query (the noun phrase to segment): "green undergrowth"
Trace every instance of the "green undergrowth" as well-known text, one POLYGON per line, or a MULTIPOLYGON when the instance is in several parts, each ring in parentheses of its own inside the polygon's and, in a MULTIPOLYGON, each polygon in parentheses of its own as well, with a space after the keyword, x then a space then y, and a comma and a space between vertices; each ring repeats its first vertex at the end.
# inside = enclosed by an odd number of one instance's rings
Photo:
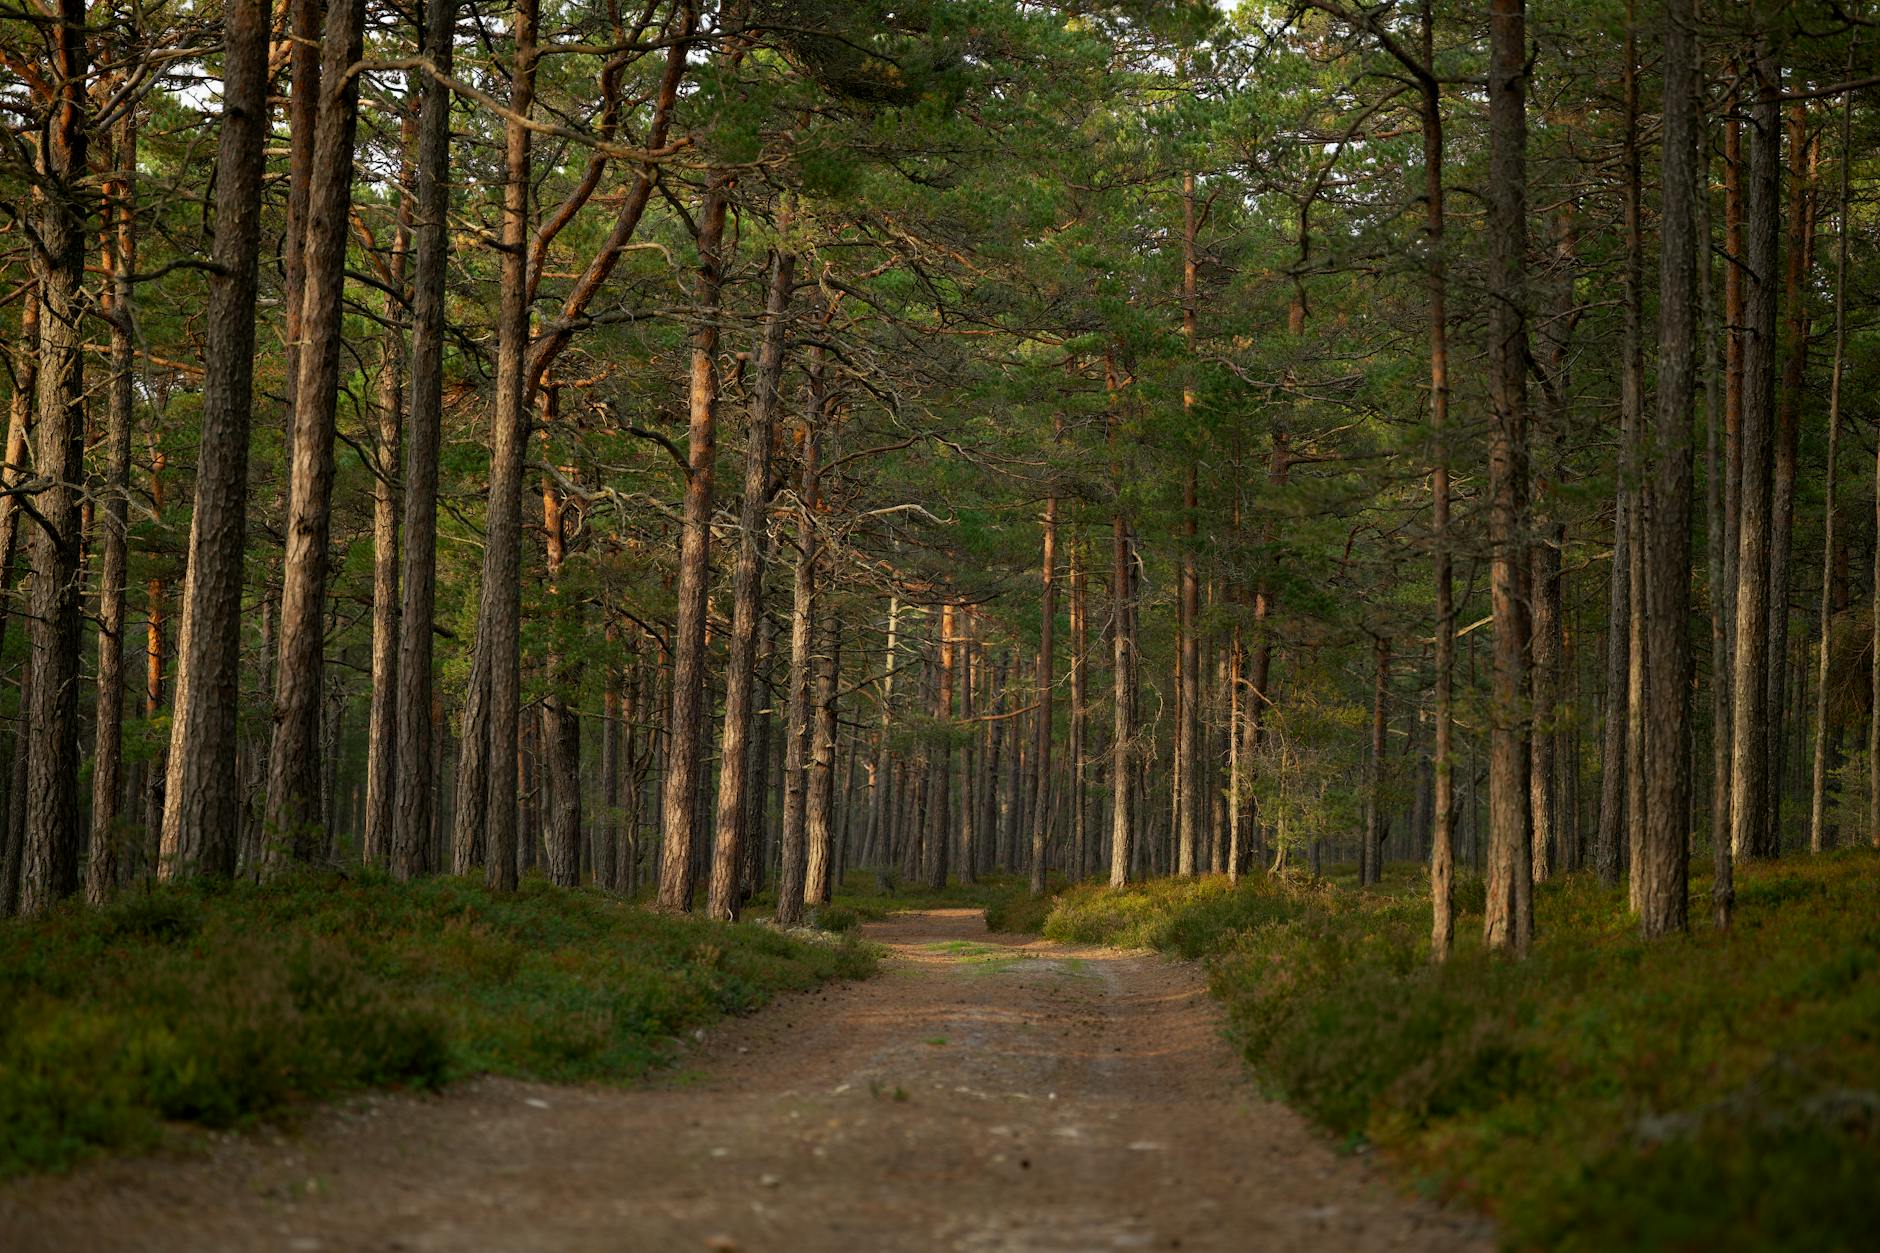
POLYGON ((536 878, 505 898, 463 878, 397 884, 384 877, 319 875, 275 883, 162 887, 98 911, 71 906, 43 920, 0 923, 0 1175, 61 1167, 97 1148, 152 1146, 172 1123, 224 1128, 287 1114, 313 1099, 375 1085, 432 1089, 459 1077, 488 1072, 555 1081, 623 1081, 639 1077, 671 1056, 678 1036, 720 1016, 753 1008, 779 992, 871 972, 874 957, 847 939, 814 944, 764 928, 658 915, 594 891, 557 889, 536 878))
MULTIPOLYGON (((1007 899, 1027 897, 1026 876, 997 874, 980 876, 974 884, 963 884, 952 878, 943 888, 931 889, 918 880, 904 881, 893 875, 884 883, 873 869, 850 869, 826 906, 811 910, 809 922, 822 929, 839 932, 851 930, 862 923, 880 921, 897 912, 955 908, 988 909, 1007 899)), ((754 897, 747 907, 752 916, 767 916, 775 907, 774 884, 754 897)))
POLYGON ((1350 1145, 1377 1145, 1432 1194, 1471 1199, 1494 1214, 1511 1249, 1850 1249, 1872 1247, 1880 1174, 1880 854, 1852 851, 1740 867, 1735 925, 1722 935, 1707 924, 1708 882, 1693 884, 1694 932, 1650 944, 1638 939, 1620 890, 1578 876, 1539 887, 1535 951, 1520 963, 1487 956, 1480 942, 1481 884, 1461 883, 1457 954, 1440 968, 1429 964, 1429 914, 1418 867, 1397 867, 1382 890, 1368 893, 1297 879, 1160 881, 1116 893, 1088 885, 1060 893, 1039 928, 1052 938, 1158 949, 1204 960, 1236 1041, 1264 1084, 1350 1145))

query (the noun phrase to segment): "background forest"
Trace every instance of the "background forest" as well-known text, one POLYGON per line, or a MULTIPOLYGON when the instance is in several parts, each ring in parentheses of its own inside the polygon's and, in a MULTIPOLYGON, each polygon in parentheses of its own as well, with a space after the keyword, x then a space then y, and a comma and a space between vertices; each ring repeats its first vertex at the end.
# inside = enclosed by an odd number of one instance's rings
POLYGON ((1880 497, 1879 15, 1855 0, 1259 3, 765 0, 143 2, 28 0, 0 9, 0 308, 9 408, 0 510, 0 714, 5 714, 0 913, 47 914, 78 893, 101 906, 163 878, 270 879, 298 866, 377 867, 394 879, 476 874, 502 894, 535 875, 731 920, 754 902, 791 924, 828 907, 853 868, 930 889, 1015 873, 1039 896, 1061 882, 1334 872, 1411 895, 1439 960, 1477 912, 1487 948, 1529 951, 1538 885, 1563 876, 1619 885, 1645 937, 1729 922, 1742 864, 1880 841, 1880 497))

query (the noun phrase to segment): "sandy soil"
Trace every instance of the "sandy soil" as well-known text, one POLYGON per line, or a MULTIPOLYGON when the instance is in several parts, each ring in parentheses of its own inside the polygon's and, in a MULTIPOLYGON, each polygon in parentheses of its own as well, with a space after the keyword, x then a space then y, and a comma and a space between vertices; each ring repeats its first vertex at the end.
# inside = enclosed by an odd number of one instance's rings
POLYGON ((436 1097, 372 1096, 321 1111, 293 1132, 222 1137, 205 1151, 103 1161, 67 1177, 28 1180, 0 1190, 0 1250, 686 1250, 749 1251, 952 1250, 964 1253, 1068 1253, 1087 1250, 1492 1249, 1492 1232, 1477 1219, 1403 1198, 1363 1159, 1338 1155, 1291 1111, 1258 1098, 1220 1032, 1197 971, 1150 956, 987 933, 977 911, 950 910, 900 916, 867 931, 893 953, 879 978, 797 997, 721 1027, 659 1086, 628 1091, 481 1080, 436 1097))

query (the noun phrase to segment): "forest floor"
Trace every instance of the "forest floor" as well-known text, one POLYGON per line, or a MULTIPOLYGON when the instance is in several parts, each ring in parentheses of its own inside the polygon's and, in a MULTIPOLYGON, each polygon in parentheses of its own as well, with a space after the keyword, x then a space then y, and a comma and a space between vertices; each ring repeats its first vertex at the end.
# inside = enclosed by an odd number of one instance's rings
POLYGON ((1340 1154, 1298 1114, 1260 1098, 1228 1043, 1198 969, 1146 954, 987 932, 977 910, 947 909, 897 915, 864 930, 889 953, 880 976, 789 997, 705 1035, 663 1082, 633 1090, 481 1079, 434 1096, 366 1095, 315 1113, 293 1131, 224 1135, 197 1151, 114 1158, 0 1187, 0 1226, 9 1249, 566 1250, 959 1250, 973 1253, 1129 1249, 1489 1249, 1494 1236, 1481 1219, 1400 1196, 1366 1157, 1340 1154))

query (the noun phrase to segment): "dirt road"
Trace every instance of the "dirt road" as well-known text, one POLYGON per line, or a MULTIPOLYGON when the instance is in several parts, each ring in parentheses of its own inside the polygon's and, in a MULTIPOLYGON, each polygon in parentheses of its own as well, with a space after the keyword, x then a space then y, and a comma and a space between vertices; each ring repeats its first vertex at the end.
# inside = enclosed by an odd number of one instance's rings
POLYGON ((532 1250, 830 1252, 891 1250, 1066 1253, 1086 1250, 1489 1249, 1493 1239, 1478 1221, 1401 1198, 1363 1160, 1338 1156, 1291 1111, 1258 1099, 1225 1042, 1196 972, 1152 957, 987 933, 976 911, 904 914, 867 932, 893 952, 880 978, 804 996, 722 1026, 660 1087, 630 1091, 478 1081, 436 1098, 369 1097, 320 1113, 293 1134, 234 1137, 205 1153, 102 1162, 67 1178, 31 1180, 0 1190, 0 1247, 9 1250, 532 1250))

